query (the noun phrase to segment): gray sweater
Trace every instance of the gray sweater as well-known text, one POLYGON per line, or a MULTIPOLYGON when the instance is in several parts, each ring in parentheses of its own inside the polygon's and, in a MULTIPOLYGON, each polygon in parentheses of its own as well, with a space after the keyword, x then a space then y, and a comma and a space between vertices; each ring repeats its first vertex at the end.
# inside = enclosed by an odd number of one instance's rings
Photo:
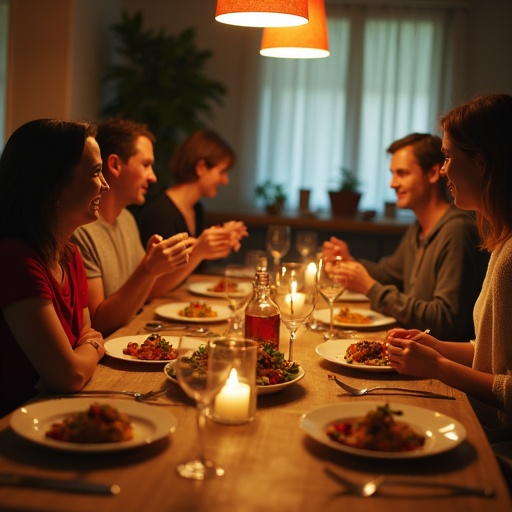
POLYGON ((477 248, 480 241, 476 225, 470 214, 452 206, 442 217, 426 239, 419 241, 420 226, 417 221, 407 230, 398 247, 392 255, 384 257, 378 263, 365 260, 361 262, 377 282, 370 290, 369 295, 372 309, 386 315, 396 318, 399 324, 406 328, 430 329, 433 336, 441 340, 468 341, 474 338, 473 307, 481 289, 489 258, 488 253, 477 248))

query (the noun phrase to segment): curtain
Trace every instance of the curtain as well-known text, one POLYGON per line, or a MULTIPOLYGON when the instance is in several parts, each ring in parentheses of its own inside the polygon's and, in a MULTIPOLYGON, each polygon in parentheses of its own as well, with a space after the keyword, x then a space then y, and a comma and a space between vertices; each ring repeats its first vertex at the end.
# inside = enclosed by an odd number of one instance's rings
POLYGON ((263 58, 259 64, 258 109, 255 115, 254 171, 252 180, 248 173, 246 183, 254 186, 268 179, 284 185, 288 195, 287 208, 294 210, 298 209, 299 188, 311 189, 310 207, 314 210, 330 210, 328 191, 337 187, 342 167, 353 171, 360 178, 362 197, 360 208, 382 211, 385 201, 394 201, 394 194, 389 188, 389 157, 385 150, 391 142, 412 132, 438 132, 437 119, 449 106, 452 90, 454 11, 450 9, 359 7, 343 7, 339 15, 327 15, 331 55, 325 59, 302 60, 263 58))

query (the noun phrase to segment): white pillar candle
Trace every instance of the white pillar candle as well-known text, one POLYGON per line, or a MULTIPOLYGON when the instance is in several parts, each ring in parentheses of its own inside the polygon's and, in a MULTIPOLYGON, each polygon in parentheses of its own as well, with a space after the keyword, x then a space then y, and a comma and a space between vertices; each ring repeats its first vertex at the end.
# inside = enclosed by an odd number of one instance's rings
POLYGON ((306 297, 304 293, 300 293, 292 291, 292 293, 287 295, 285 299, 287 305, 289 309, 289 313, 293 315, 299 313, 303 307, 305 303, 305 299, 306 297))
POLYGON ((215 416, 221 421, 236 423, 244 421, 248 419, 249 413, 250 396, 251 390, 248 384, 238 381, 237 370, 233 368, 226 383, 217 396, 215 400, 215 416))
POLYGON ((305 277, 305 283, 307 288, 313 287, 316 285, 316 281, 317 267, 315 262, 310 262, 307 267, 305 277))

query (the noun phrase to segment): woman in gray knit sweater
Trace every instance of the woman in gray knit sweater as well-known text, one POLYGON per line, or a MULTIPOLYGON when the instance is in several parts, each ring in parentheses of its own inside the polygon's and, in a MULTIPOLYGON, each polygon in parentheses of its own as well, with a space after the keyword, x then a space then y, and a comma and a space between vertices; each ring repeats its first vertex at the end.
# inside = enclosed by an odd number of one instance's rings
POLYGON ((442 342, 425 333, 418 342, 410 340, 420 331, 396 329, 389 331, 389 346, 390 363, 399 373, 437 379, 468 394, 491 443, 498 443, 512 456, 512 316, 510 312, 512 301, 512 96, 503 94, 491 94, 480 97, 454 108, 442 117, 440 123, 444 132, 443 149, 446 159, 442 171, 447 177, 450 190, 458 207, 467 210, 475 210, 483 247, 492 253, 481 292, 474 309, 475 339, 469 343, 442 342))

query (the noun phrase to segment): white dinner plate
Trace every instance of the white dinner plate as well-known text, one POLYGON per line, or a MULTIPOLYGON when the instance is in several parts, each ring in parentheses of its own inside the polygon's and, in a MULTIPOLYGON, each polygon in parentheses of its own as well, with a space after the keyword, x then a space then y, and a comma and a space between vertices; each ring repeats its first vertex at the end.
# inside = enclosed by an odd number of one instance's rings
POLYGON ((361 293, 355 292, 349 290, 345 290, 342 294, 336 301, 337 302, 368 302, 369 298, 365 295, 361 293))
MULTIPOLYGON (((297 376, 293 380, 278 384, 262 386, 260 385, 257 386, 257 395, 266 395, 275 393, 282 390, 287 387, 297 382, 303 378, 305 374, 305 370, 300 366, 297 376)), ((171 370, 174 365, 175 361, 170 361, 164 368, 164 373, 167 378, 172 382, 179 385, 177 379, 174 374, 171 370)))
POLYGON ((452 449, 459 445, 466 437, 466 431, 463 425, 455 419, 430 409, 398 403, 389 403, 391 409, 403 411, 398 420, 407 423, 418 433, 426 437, 425 445, 420 449, 404 452, 386 452, 354 448, 332 440, 325 433, 326 428, 332 423, 362 417, 368 412, 386 403, 364 401, 341 403, 319 408, 302 415, 300 419, 300 426, 307 435, 319 442, 336 450, 365 457, 388 459, 404 459, 424 457, 441 453, 452 449))
MULTIPOLYGON (((112 339, 105 342, 106 355, 119 359, 142 363, 160 363, 160 364, 168 362, 168 360, 144 360, 138 359, 130 355, 123 353, 123 349, 126 348, 129 342, 135 342, 139 344, 139 347, 151 334, 141 335, 126 336, 112 339)), ((170 344, 177 348, 179 343, 179 337, 171 336, 163 336, 170 344)))
POLYGON ((315 350, 318 355, 331 362, 353 369, 371 372, 385 372, 396 371, 390 366, 374 366, 357 363, 348 363, 344 358, 347 348, 352 344, 354 344, 362 340, 352 339, 347 339, 331 340, 318 345, 315 350))
POLYGON ((64 398, 32 403, 19 408, 12 414, 10 422, 12 429, 19 435, 32 442, 62 451, 81 452, 105 452, 125 450, 153 443, 167 436, 176 430, 177 421, 174 415, 165 409, 133 401, 120 399, 112 399, 104 400, 96 398, 64 398), (94 443, 86 444, 62 441, 49 438, 45 435, 54 423, 61 421, 67 415, 85 411, 94 403, 107 403, 116 408, 119 412, 127 414, 134 429, 134 438, 130 440, 112 443, 94 443))
POLYGON ((190 305, 191 302, 184 302, 163 304, 155 309, 155 313, 163 319, 180 321, 190 323, 207 323, 220 322, 229 319, 232 313, 228 306, 216 304, 206 303, 208 305, 218 314, 214 317, 208 317, 194 318, 182 316, 178 314, 180 310, 182 310, 190 305))
MULTIPOLYGON (((197 295, 220 298, 226 298, 226 292, 217 292, 208 289, 215 286, 222 278, 219 279, 215 281, 193 282, 188 284, 187 287, 188 291, 197 295)), ((231 294, 234 296, 243 297, 248 295, 253 292, 253 287, 252 283, 248 282, 242 282, 238 284, 238 291, 231 294)))
MULTIPOLYGON (((346 323, 337 321, 335 317, 339 314, 340 308, 335 306, 334 311, 334 319, 333 323, 335 326, 348 327, 359 329, 374 327, 382 327, 391 325, 396 323, 396 319, 392 317, 386 316, 369 309, 349 308, 351 312, 364 315, 370 318, 372 322, 363 324, 346 322, 346 323)), ((315 310, 314 317, 316 320, 326 324, 330 324, 330 309, 328 308, 315 310)))

